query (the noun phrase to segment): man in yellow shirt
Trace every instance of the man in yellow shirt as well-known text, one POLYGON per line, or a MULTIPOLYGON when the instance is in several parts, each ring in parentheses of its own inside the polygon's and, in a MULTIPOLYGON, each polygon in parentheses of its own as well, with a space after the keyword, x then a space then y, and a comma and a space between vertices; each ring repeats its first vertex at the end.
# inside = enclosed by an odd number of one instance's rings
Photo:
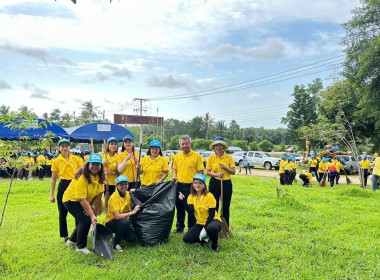
POLYGON ((201 155, 191 149, 191 138, 186 135, 179 138, 180 147, 182 151, 176 155, 174 160, 173 167, 173 175, 172 180, 177 180, 176 197, 176 205, 177 217, 176 230, 172 233, 182 233, 185 227, 184 220, 185 222, 186 211, 188 214, 188 228, 191 228, 196 222, 194 214, 190 212, 188 206, 187 202, 187 198, 190 194, 191 186, 193 180, 193 176, 197 173, 203 174, 204 167, 201 155), (179 195, 180 191, 185 197, 184 201, 179 199, 179 195))
POLYGON ((375 191, 380 183, 380 157, 378 157, 373 161, 372 180, 372 191, 375 191))
POLYGON ((288 158, 286 156, 282 156, 281 159, 281 160, 279 164, 279 169, 280 183, 281 185, 285 185, 286 183, 285 172, 284 167, 288 162, 288 158))
POLYGON ((38 172, 39 180, 43 180, 43 178, 45 174, 45 167, 46 169, 45 162, 46 162, 44 152, 41 152, 36 158, 38 166, 38 172))
POLYGON ((362 176, 364 187, 366 187, 367 186, 368 170, 371 164, 367 157, 367 155, 362 155, 362 160, 360 162, 360 166, 362 170, 362 176))

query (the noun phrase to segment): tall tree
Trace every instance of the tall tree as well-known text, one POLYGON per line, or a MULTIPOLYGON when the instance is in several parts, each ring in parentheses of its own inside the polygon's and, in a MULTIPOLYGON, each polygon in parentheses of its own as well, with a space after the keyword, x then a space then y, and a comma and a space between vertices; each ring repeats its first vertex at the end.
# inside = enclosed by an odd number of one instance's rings
POLYGON ((29 116, 33 118, 34 119, 38 118, 37 117, 36 113, 32 110, 34 109, 32 108, 27 107, 29 106, 23 105, 18 109, 18 113, 20 114, 24 114, 29 116))
POLYGON ((49 121, 53 122, 58 123, 61 121, 61 110, 57 108, 56 108, 50 113, 49 120, 49 121))
POLYGON ((217 136, 225 137, 227 132, 227 128, 226 124, 224 120, 220 120, 218 121, 217 121, 214 127, 214 132, 216 135, 217 136))
POLYGON ((356 114, 361 115, 361 119, 366 118, 368 123, 373 122, 374 129, 371 132, 374 139, 376 139, 377 145, 380 149, 380 114, 378 113, 380 110, 380 17, 380 0, 361 0, 361 7, 355 8, 352 12, 352 17, 347 23, 343 24, 346 34, 342 42, 345 47, 346 59, 344 65, 344 75, 357 89, 361 96, 358 106, 359 110, 356 114))
POLYGON ((200 129, 201 131, 205 131, 205 139, 208 140, 209 131, 213 128, 214 120, 207 111, 204 118, 202 118, 202 123, 200 129))
POLYGON ((81 104, 81 113, 80 117, 82 124, 90 123, 99 119, 99 106, 95 107, 92 102, 91 100, 87 101, 86 101, 81 104))
POLYGON ((235 120, 231 120, 230 124, 229 125, 228 131, 229 137, 230 138, 234 140, 240 139, 240 126, 235 120))
POLYGON ((3 117, 9 115, 11 113, 10 108, 11 107, 3 105, 1 106, 0 107, 0 117, 3 117))
POLYGON ((282 118, 282 123, 287 124, 288 126, 290 135, 293 141, 297 141, 298 137, 298 129, 303 126, 316 123, 317 121, 317 107, 318 95, 323 87, 321 79, 318 78, 314 80, 312 84, 308 84, 308 89, 303 85, 297 85, 294 87, 293 98, 293 103, 289 105, 289 109, 290 109, 287 113, 286 117, 282 118))

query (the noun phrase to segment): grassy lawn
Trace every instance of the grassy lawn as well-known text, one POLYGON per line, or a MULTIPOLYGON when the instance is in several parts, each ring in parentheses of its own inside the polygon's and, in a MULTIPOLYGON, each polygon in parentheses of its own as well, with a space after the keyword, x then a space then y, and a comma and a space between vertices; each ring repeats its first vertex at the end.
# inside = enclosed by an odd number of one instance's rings
MULTIPOLYGON (((234 234, 233 238, 220 240, 221 253, 214 253, 209 248, 196 245, 185 245, 182 241, 182 235, 171 235, 168 244, 143 249, 138 243, 128 245, 124 252, 116 254, 113 261, 100 258, 94 254, 88 256, 77 253, 74 248, 67 248, 58 235, 58 212, 55 205, 48 201, 49 191, 49 180, 31 182, 15 181, 6 211, 4 223, 0 231, 0 279, 186 279, 373 279, 380 278, 380 210, 380 192, 372 193, 370 189, 362 190, 356 185, 339 185, 334 189, 317 187, 309 189, 302 188, 300 184, 283 188, 280 199, 277 199, 275 187, 270 178, 261 178, 236 175, 233 180, 234 190, 231 213, 231 229, 234 234)), ((9 181, 2 179, 0 183, 0 206, 2 210, 9 181)), ((69 232, 73 229, 74 221, 69 214, 69 232)))

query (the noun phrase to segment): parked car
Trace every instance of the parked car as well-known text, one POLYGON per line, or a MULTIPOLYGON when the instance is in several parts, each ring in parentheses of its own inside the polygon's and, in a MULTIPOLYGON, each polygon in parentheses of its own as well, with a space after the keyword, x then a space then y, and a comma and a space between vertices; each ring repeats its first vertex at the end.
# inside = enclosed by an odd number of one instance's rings
POLYGON ((206 151, 201 154, 204 166, 206 167, 208 157, 215 153, 214 151, 206 151))
POLYGON ((235 163, 235 165, 243 165, 241 164, 243 160, 243 155, 246 155, 247 152, 245 151, 238 151, 232 154, 231 155, 235 163))
POLYGON ((239 147, 230 146, 226 151, 227 154, 232 154, 239 151, 244 151, 239 147))
POLYGON ((303 156, 299 154, 295 153, 285 153, 284 155, 287 157, 294 157, 296 160, 296 162, 302 162, 303 158, 303 156))
POLYGON ((295 147, 288 147, 288 149, 287 147, 285 151, 288 152, 293 152, 294 148, 295 147))
MULTIPOLYGON (((251 167, 258 166, 264 167, 265 169, 270 170, 274 167, 277 171, 279 169, 279 165, 280 159, 275 157, 270 156, 270 154, 266 152, 258 151, 249 151, 245 153, 248 158, 249 163, 251 167)), ((238 165, 242 164, 243 159, 243 155, 241 155, 241 156, 237 162, 237 166, 238 165)))
MULTIPOLYGON (((375 158, 373 156, 367 155, 367 159, 372 163, 373 162, 375 158)), ((361 156, 358 156, 358 161, 360 164, 361 159, 362 160, 361 156)))
POLYGON ((340 155, 339 157, 344 159, 345 161, 345 165, 344 169, 347 173, 348 174, 358 173, 359 171, 359 163, 354 159, 356 158, 352 156, 340 155))

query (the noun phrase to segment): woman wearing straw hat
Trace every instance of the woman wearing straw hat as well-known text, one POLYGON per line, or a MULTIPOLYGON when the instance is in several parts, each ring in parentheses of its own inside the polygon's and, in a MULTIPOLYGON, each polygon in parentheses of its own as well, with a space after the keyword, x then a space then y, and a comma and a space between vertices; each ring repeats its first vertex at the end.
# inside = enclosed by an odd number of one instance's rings
POLYGON ((211 155, 208 159, 206 167, 206 174, 211 177, 209 185, 209 190, 213 195, 217 202, 216 206, 217 212, 219 205, 219 199, 221 195, 221 183, 223 183, 223 212, 222 214, 226 220, 226 221, 229 226, 230 206, 232 194, 232 188, 231 175, 235 175, 235 166, 234 161, 231 155, 228 154, 224 151, 229 147, 222 137, 216 137, 209 147, 210 149, 215 151, 215 154, 211 155))
POLYGON ((143 186, 148 186, 161 184, 165 180, 168 175, 169 170, 167 161, 163 156, 162 158, 161 144, 159 140, 151 140, 149 148, 147 154, 141 161, 140 174, 143 174, 142 183, 143 186))

